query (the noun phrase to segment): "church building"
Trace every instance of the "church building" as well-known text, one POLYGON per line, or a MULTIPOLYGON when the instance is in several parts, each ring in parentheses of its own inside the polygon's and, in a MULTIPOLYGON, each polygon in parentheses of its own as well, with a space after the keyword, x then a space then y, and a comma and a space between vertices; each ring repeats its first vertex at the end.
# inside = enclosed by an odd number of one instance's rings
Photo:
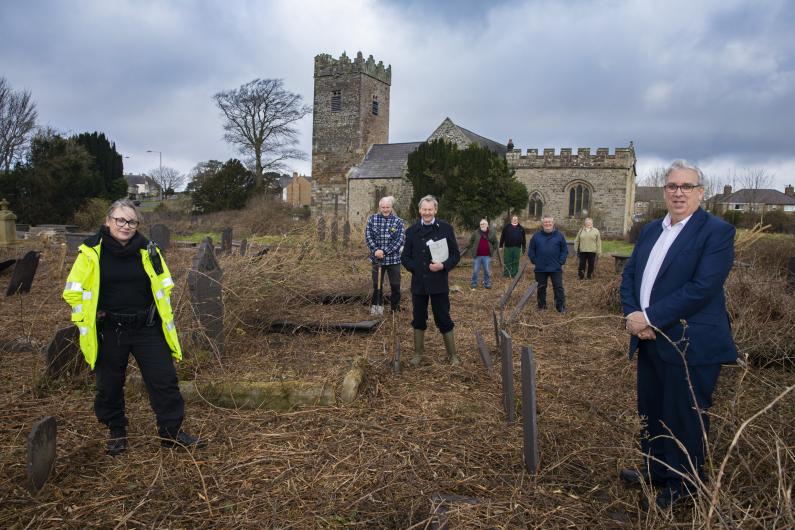
POLYGON ((544 149, 540 156, 537 149, 528 149, 525 153, 479 135, 456 124, 448 117, 423 141, 388 143, 391 67, 375 61, 371 55, 366 61, 360 51, 352 61, 344 52, 338 60, 324 53, 315 57, 312 168, 312 209, 315 214, 349 221, 354 230, 362 228, 368 216, 377 210, 378 200, 385 195, 396 196, 396 212, 410 222, 416 217, 416 205, 411 204, 412 186, 405 176, 408 156, 423 142, 442 138, 463 148, 473 143, 506 157, 509 166, 516 171, 517 179, 527 187, 530 198, 529 207, 518 214, 526 226, 532 226, 545 214, 553 215, 561 227, 575 229, 581 225, 583 217, 592 217, 596 226, 607 235, 624 235, 631 226, 635 187, 636 159, 633 145, 615 148, 612 155, 607 148, 598 148, 594 155, 589 148, 579 148, 575 155, 570 148, 562 148, 556 156, 554 149, 544 149))

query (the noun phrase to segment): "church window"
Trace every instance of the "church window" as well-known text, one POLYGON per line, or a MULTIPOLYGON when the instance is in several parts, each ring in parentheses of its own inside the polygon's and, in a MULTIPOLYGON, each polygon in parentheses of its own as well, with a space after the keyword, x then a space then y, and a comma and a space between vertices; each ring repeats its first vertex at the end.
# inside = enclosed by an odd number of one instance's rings
POLYGON ((533 192, 530 197, 529 204, 529 216, 533 219, 541 219, 543 214, 543 200, 539 192, 533 192))
POLYGON ((372 114, 377 116, 379 113, 379 105, 378 96, 374 95, 372 101, 372 114))
POLYGON ((341 90, 332 91, 331 102, 331 111, 336 112, 341 110, 341 90))
POLYGON ((569 204, 568 211, 568 216, 580 218, 587 216, 590 206, 591 191, 588 186, 582 183, 576 183, 570 187, 568 195, 569 204))

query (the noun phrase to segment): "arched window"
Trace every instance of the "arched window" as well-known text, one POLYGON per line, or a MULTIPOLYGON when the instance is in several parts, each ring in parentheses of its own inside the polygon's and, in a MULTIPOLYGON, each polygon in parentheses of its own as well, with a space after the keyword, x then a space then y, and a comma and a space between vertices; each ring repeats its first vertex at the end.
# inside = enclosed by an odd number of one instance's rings
POLYGON ((591 190, 585 183, 575 183, 569 188, 568 199, 569 204, 568 209, 568 216, 579 218, 586 217, 591 207, 590 203, 591 195, 591 190))
POLYGON ((529 216, 533 219, 541 219, 543 212, 543 200, 539 192, 536 191, 531 194, 529 202, 529 216))

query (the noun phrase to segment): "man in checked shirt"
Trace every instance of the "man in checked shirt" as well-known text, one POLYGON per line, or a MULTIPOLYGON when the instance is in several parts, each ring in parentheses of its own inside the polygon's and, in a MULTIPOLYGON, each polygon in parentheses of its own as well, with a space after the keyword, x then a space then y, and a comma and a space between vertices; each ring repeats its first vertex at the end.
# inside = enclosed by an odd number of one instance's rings
POLYGON ((374 297, 378 288, 379 268, 383 268, 388 277, 391 291, 390 298, 390 304, 392 311, 400 311, 400 276, 401 260, 400 256, 405 238, 404 221, 396 216, 393 210, 395 197, 387 196, 380 199, 379 204, 379 212, 372 215, 368 218, 365 230, 365 239, 370 252, 369 258, 372 264, 372 273, 374 297))

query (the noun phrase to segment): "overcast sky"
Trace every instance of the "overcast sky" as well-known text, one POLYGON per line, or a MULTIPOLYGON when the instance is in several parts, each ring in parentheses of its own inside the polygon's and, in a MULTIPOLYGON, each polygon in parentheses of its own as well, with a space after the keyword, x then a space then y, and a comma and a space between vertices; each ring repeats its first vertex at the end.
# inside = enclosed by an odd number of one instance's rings
MULTIPOLYGON (((0 0, 0 73, 13 88, 30 90, 37 104, 40 124, 68 133, 102 130, 125 156, 125 172, 141 173, 157 167, 159 150, 164 164, 187 173, 197 162, 239 156, 224 142, 221 118, 210 96, 257 78, 281 78, 310 105, 313 97, 313 57, 320 53, 355 55, 358 50, 392 66, 390 142, 422 141, 448 116, 457 124, 504 144, 510 136, 517 148, 624 147, 634 140, 640 175, 675 158, 687 157, 724 182, 732 171, 761 167, 774 176, 772 185, 779 190, 795 179, 795 0, 675 0, 659 1, 539 0, 515 1, 439 0, 273 0, 178 1, 112 0, 0 0)), ((312 115, 300 122, 300 145, 308 159, 293 164, 293 170, 310 173, 312 115)))

